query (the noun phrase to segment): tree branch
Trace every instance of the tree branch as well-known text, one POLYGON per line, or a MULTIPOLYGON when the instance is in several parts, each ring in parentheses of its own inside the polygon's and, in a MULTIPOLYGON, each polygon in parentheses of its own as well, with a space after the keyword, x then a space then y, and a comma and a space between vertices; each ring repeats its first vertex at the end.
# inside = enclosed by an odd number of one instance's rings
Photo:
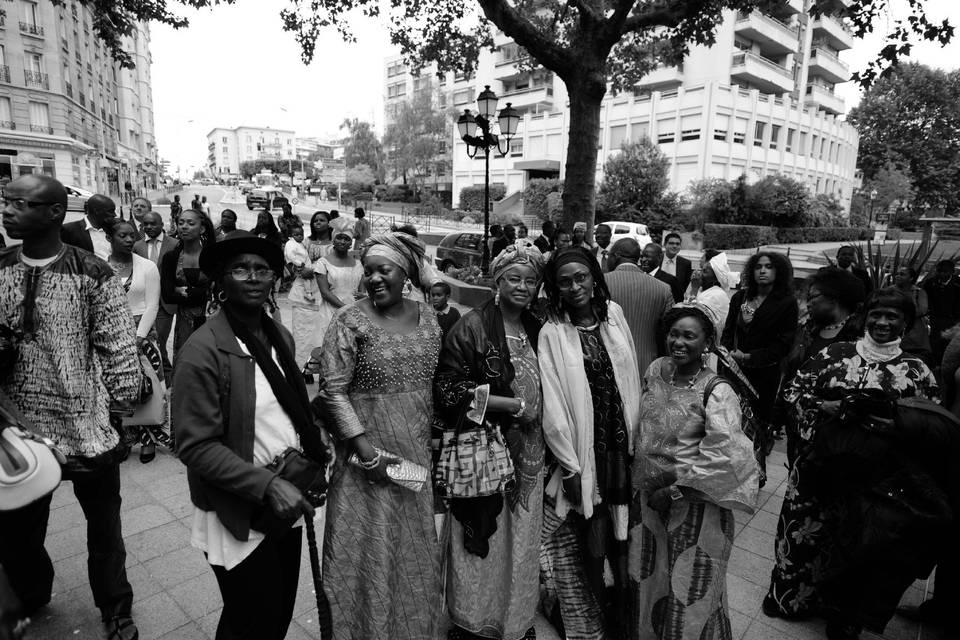
POLYGON ((568 4, 571 4, 578 9, 581 15, 581 21, 586 21, 592 23, 599 23, 603 21, 603 15, 595 8, 589 5, 586 0, 568 0, 568 4))
POLYGON ((547 38, 534 27, 531 23, 508 4, 507 0, 477 0, 487 18, 515 41, 519 45, 528 51, 540 64, 563 77, 571 67, 575 65, 575 61, 569 51, 547 38))
POLYGON ((621 36, 631 32, 636 32, 659 26, 668 27, 676 27, 689 14, 690 2, 680 1, 666 6, 653 10, 636 14, 624 20, 617 36, 621 36))

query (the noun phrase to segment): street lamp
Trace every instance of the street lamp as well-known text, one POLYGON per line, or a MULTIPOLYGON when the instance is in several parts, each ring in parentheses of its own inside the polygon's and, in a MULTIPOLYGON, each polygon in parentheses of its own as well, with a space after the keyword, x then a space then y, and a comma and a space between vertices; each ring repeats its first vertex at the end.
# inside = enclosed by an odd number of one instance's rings
POLYGON ((516 135, 520 119, 520 113, 509 103, 501 110, 497 119, 500 133, 506 140, 506 148, 501 147, 500 136, 491 132, 492 122, 496 113, 498 98, 487 84, 484 89, 477 98, 478 112, 475 116, 467 109, 457 120, 458 133, 465 143, 468 157, 472 159, 482 150, 485 162, 484 220, 483 225, 484 229, 481 264, 481 270, 484 275, 489 275, 490 255, 489 242, 489 161, 491 149, 495 149, 501 158, 508 153, 512 138, 516 135))
POLYGON ((868 220, 868 226, 872 226, 873 222, 874 206, 874 202, 877 197, 878 193, 876 189, 873 189, 869 194, 869 203, 870 201, 868 220))

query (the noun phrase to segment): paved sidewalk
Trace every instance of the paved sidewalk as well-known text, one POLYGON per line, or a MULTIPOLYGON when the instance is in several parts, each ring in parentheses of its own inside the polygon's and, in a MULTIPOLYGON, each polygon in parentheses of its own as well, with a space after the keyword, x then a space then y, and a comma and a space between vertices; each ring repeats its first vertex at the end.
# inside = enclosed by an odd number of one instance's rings
MULTIPOLYGON (((153 463, 140 465, 135 451, 121 467, 123 502, 123 528, 127 546, 127 570, 135 593, 134 616, 139 627, 141 640, 204 640, 213 638, 222 605, 215 580, 201 553, 189 546, 190 507, 184 466, 169 455, 161 453, 153 463)), ((737 517, 737 534, 728 573, 728 594, 735 640, 810 640, 823 638, 823 622, 789 623, 763 616, 760 608, 772 565, 774 531, 785 485, 784 454, 775 452, 769 461, 771 483, 761 494, 761 507, 753 517, 737 517)), ((36 616, 27 637, 35 639, 96 639, 104 637, 87 581, 84 519, 69 482, 62 485, 54 496, 46 545, 56 566, 53 601, 36 616)), ((308 557, 305 544, 294 621, 286 638, 296 640, 319 637, 308 557)), ((934 633, 895 617, 883 637, 892 640, 946 640, 946 636, 934 633)), ((905 596, 905 602, 918 603, 925 597, 926 581, 919 581, 905 596)), ((539 640, 554 640, 558 636, 541 617, 537 625, 539 640)), ((865 640, 879 637, 864 632, 865 640)))

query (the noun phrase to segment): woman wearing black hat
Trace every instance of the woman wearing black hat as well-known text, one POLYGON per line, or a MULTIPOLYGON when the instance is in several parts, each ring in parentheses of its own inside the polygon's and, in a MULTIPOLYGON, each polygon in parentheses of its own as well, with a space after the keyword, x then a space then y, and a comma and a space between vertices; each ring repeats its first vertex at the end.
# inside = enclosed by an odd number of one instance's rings
POLYGON ((217 578, 224 604, 216 638, 283 639, 292 616, 299 575, 302 527, 289 525, 303 517, 313 518, 314 509, 297 487, 265 467, 290 448, 302 449, 307 457, 322 464, 327 457, 310 412, 305 386, 293 357, 294 347, 290 333, 267 315, 263 307, 283 266, 283 256, 277 244, 240 231, 225 240, 204 247, 199 266, 210 279, 221 310, 192 334, 179 355, 173 389, 173 413, 179 457, 188 468, 188 480, 194 509, 191 544, 203 551, 217 578), (256 530, 265 513, 286 521, 286 526, 256 530))

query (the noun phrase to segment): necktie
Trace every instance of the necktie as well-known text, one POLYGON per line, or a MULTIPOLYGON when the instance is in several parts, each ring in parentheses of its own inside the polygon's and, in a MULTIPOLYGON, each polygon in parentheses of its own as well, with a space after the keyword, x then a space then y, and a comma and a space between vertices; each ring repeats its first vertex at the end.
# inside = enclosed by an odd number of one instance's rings
POLYGON ((602 252, 601 267, 605 273, 608 269, 607 268, 608 252, 605 248, 602 252))
POLYGON ((158 259, 158 243, 157 239, 154 239, 149 242, 149 259, 155 263, 157 263, 158 259))

